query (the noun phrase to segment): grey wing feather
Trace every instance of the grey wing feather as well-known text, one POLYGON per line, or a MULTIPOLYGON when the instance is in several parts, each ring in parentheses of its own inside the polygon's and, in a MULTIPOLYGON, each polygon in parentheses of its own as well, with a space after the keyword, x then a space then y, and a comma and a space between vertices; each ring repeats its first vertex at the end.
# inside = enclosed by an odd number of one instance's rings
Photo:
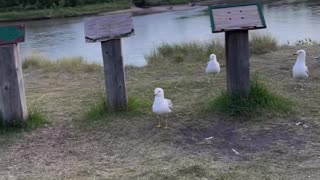
POLYGON ((305 66, 306 72, 309 76, 309 71, 307 66, 305 66))
POLYGON ((167 99, 166 100, 170 109, 172 110, 173 109, 173 105, 171 100, 167 99))

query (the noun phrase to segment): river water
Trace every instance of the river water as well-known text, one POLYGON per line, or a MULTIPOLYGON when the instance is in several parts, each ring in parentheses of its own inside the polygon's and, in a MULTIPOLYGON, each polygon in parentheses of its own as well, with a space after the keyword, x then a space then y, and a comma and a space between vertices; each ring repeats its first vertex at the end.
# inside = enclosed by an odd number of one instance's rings
MULTIPOLYGON (((203 13, 204 8, 192 9, 194 10, 171 12, 133 17, 135 32, 135 36, 123 39, 123 53, 125 64, 129 65, 142 66, 146 64, 144 56, 152 51, 158 46, 163 43, 175 43, 195 41, 208 41, 212 39, 223 39, 223 34, 211 34, 209 17, 203 13)), ((26 42, 21 44, 21 50, 23 58, 33 53, 40 54, 48 57, 53 60, 64 57, 81 56, 90 62, 102 63, 101 47, 99 43, 85 43, 83 17, 77 18, 57 19, 25 22, 27 27, 26 36, 26 42)), ((256 30, 256 32, 261 31, 271 33, 280 43, 285 44, 289 42, 291 44, 299 40, 310 38, 316 41, 320 41, 320 0, 271 0, 270 2, 265 3, 263 8, 268 28, 264 30, 256 30)))

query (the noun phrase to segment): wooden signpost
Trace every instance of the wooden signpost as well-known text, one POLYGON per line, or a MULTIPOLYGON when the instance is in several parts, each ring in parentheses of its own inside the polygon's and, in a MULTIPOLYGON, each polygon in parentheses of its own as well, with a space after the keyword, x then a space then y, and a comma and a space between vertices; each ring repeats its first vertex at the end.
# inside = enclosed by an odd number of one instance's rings
POLYGON ((127 13, 126 14, 114 15, 110 15, 97 17, 86 19, 85 24, 85 34, 86 42, 91 43, 97 42, 101 42, 105 76, 108 107, 109 111, 123 110, 127 110, 127 100, 125 79, 123 58, 122 57, 121 42, 121 38, 130 36, 134 34, 133 23, 132 19, 131 14, 127 13))
POLYGON ((266 28, 266 24, 262 10, 261 4, 257 3, 250 4, 233 5, 211 6, 209 7, 209 11, 211 22, 212 32, 214 33, 225 32, 226 65, 227 69, 227 83, 228 93, 232 94, 236 94, 244 97, 248 96, 249 90, 250 75, 249 64, 249 38, 248 31, 250 30, 266 28))
POLYGON ((12 26, 0 27, 0 120, 4 126, 23 123, 27 118, 27 108, 26 104, 25 93, 21 63, 19 55, 19 48, 17 43, 24 42, 25 34, 25 25, 19 25, 17 26, 12 26))

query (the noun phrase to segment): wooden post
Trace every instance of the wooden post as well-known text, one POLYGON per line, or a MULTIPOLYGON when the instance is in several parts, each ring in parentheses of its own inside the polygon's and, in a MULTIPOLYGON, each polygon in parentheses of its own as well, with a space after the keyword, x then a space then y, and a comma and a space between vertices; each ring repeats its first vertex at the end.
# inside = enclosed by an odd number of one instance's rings
POLYGON ((107 41, 101 43, 102 47, 103 56, 104 70, 106 85, 106 87, 108 107, 110 111, 121 110, 127 110, 127 100, 126 87, 125 80, 124 67, 121 48, 121 39, 115 39, 107 41))
POLYGON ((212 31, 214 33, 225 32, 225 44, 226 58, 227 80, 227 85, 228 93, 231 94, 239 95, 243 97, 247 97, 249 93, 250 74, 249 63, 249 36, 247 31, 257 29, 262 29, 267 27, 262 10, 262 7, 260 3, 250 3, 248 4, 227 5, 211 6, 209 7, 209 11, 211 23, 212 31))
POLYGON ((24 122, 27 118, 27 109, 25 96, 25 92, 23 78, 21 62, 19 57, 18 44, 8 44, 6 45, 0 45, 0 118, 4 126, 15 124, 20 124, 24 122))
POLYGON ((134 34, 133 23, 131 15, 127 13, 125 14, 101 16, 88 19, 85 20, 85 34, 86 42, 93 43, 97 42, 101 42, 103 58, 104 70, 105 77, 107 98, 108 106, 108 110, 112 112, 119 110, 127 110, 127 99, 125 79, 124 66, 122 55, 121 44, 121 38, 130 36, 134 34))
POLYGON ((249 67, 249 43, 248 30, 241 31, 234 31, 226 32, 225 35, 226 62, 227 72, 227 85, 228 93, 235 94, 246 97, 249 91, 249 84, 250 80, 249 76, 250 72, 249 67))

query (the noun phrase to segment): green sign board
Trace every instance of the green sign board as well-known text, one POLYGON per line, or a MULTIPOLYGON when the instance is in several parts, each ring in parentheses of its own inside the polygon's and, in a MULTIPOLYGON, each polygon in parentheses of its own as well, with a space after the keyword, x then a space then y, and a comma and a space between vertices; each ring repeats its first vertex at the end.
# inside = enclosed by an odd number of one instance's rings
POLYGON ((0 27, 0 45, 7 44, 12 44, 22 42, 24 42, 25 38, 25 25, 19 25, 15 26, 6 26, 0 27))
POLYGON ((230 31, 243 30, 249 30, 267 28, 266 24, 262 10, 262 7, 260 3, 248 3, 244 4, 226 5, 213 6, 209 6, 209 13, 211 22, 212 32, 215 33, 230 31))

